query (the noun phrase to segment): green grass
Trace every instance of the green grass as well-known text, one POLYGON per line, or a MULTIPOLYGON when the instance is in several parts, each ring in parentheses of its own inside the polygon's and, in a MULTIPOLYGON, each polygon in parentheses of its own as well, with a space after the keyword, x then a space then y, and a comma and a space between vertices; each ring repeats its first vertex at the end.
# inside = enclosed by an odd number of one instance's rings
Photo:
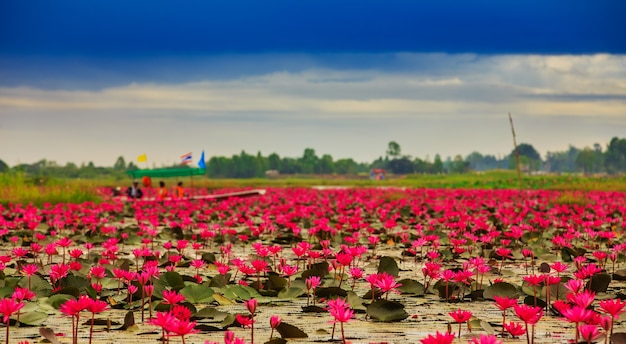
POLYGON ((41 206, 45 203, 50 203, 54 204, 63 203, 68 203, 101 202, 101 197, 97 194, 97 189, 99 182, 95 181, 73 180, 46 180, 34 178, 27 178, 23 173, 0 173, 0 204, 6 205, 10 203, 32 204, 37 206, 41 206))
MULTIPOLYGON (((398 177, 393 176, 381 181, 371 180, 365 175, 349 178, 342 176, 326 176, 322 178, 318 176, 282 176, 275 178, 237 179, 179 178, 188 187, 204 188, 210 191, 219 189, 236 188, 298 187, 309 187, 317 185, 328 186, 383 187, 395 186, 413 188, 465 188, 488 189, 544 189, 570 191, 588 191, 593 190, 626 192, 626 176, 605 176, 595 177, 576 175, 552 175, 522 176, 521 188, 515 171, 488 171, 490 172, 452 175, 410 175, 398 177)), ((29 178, 17 173, 0 173, 0 204, 14 203, 31 204, 40 206, 44 203, 80 203, 89 201, 98 202, 102 200, 97 191, 98 187, 128 186, 132 180, 123 181, 107 179, 87 180, 72 179, 66 180, 44 180, 29 178)), ((571 199, 564 199, 565 202, 581 202, 576 196, 571 199)), ((169 179, 167 183, 173 185, 175 181, 169 179)))

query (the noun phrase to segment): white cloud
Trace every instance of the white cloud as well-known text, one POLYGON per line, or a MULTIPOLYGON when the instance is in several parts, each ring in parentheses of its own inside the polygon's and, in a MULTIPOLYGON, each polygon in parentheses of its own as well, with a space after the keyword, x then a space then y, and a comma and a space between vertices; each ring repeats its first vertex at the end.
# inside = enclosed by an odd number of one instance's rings
MULTIPOLYGON (((410 128, 440 128, 454 132, 453 126, 460 125, 462 130, 472 128, 482 135, 490 136, 494 130, 483 126, 500 125, 501 117, 510 111, 518 118, 546 124, 551 121, 580 119, 581 123, 594 123, 601 127, 625 128, 626 124, 626 56, 604 55, 561 56, 505 55, 491 56, 399 53, 391 56, 384 65, 367 64, 364 68, 344 69, 308 63, 309 67, 298 70, 277 69, 260 73, 227 78, 198 77, 202 81, 182 82, 137 82, 94 89, 60 89, 28 87, 0 87, 0 145, 15 138, 16 132, 23 136, 49 129, 59 134, 65 129, 73 133, 84 131, 86 141, 92 140, 89 125, 106 121, 122 126, 126 123, 144 123, 149 118, 151 125, 163 127, 150 131, 167 133, 174 126, 184 123, 209 123, 211 129, 229 133, 240 140, 242 145, 232 148, 236 153, 242 146, 263 148, 264 143, 245 141, 255 133, 247 135, 240 131, 262 127, 271 135, 282 135, 286 139, 260 137, 268 142, 277 142, 268 149, 284 154, 279 146, 292 146, 286 140, 308 137, 311 142, 303 142, 295 148, 323 146, 323 141, 315 142, 316 135, 308 136, 302 134, 309 128, 317 128, 324 136, 334 133, 336 141, 344 139, 340 131, 321 129, 330 128, 348 130, 357 122, 359 129, 349 136, 353 140, 376 138, 381 146, 398 135, 412 141, 410 128), (63 126, 48 119, 46 128, 41 124, 44 117, 63 118, 63 126), (284 135, 277 126, 284 126, 301 135, 284 135), (381 123, 388 126, 389 134, 381 135, 381 123)), ((473 148, 459 142, 460 137, 450 137, 446 151, 454 153, 454 147, 487 151, 489 140, 473 148)), ((343 155, 368 159, 377 153, 353 153, 343 150, 343 155)), ((576 144, 576 136, 565 136, 558 143, 565 149, 568 143, 576 144)), ((413 155, 435 154, 436 148, 420 147, 413 155)), ((254 57, 237 59, 237 63, 253 63, 254 57)), ((147 134, 137 132, 137 140, 141 141, 147 134)), ((602 128, 598 131, 590 141, 602 136, 602 128)))

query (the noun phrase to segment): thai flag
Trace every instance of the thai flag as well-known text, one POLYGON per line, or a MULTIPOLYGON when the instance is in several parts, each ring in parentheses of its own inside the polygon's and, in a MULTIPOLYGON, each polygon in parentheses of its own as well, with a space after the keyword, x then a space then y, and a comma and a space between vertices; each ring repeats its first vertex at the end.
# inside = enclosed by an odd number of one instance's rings
POLYGON ((192 153, 190 152, 185 154, 180 157, 181 159, 181 164, 187 164, 192 162, 192 153))

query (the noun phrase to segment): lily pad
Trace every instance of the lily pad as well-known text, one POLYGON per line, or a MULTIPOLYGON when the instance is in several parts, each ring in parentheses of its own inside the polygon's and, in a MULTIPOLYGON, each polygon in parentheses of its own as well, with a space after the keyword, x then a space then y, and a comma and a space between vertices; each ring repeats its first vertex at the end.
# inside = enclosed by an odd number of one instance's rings
POLYGON ((616 270, 613 275, 613 279, 617 281, 626 281, 626 269, 619 269, 621 270, 616 270))
POLYGON ((20 323, 23 324, 33 326, 38 326, 42 324, 48 317, 48 315, 47 314, 42 312, 34 311, 35 312, 30 312, 21 314, 20 317, 20 323))
POLYGON ((276 328, 277 332, 281 335, 282 338, 308 338, 308 335, 303 331, 297 327, 292 325, 285 322, 281 322, 276 328))
POLYGON ((278 292, 278 298, 283 299, 293 299, 298 297, 304 295, 305 291, 301 288, 297 287, 293 287, 289 288, 283 289, 278 292))
POLYGON ((40 335, 50 342, 52 344, 60 344, 60 342, 57 338, 55 333, 52 329, 45 327, 41 327, 39 330, 40 335))
POLYGON ((223 287, 229 284, 230 274, 224 274, 226 275, 219 274, 210 279, 209 286, 210 287, 223 287))
POLYGON ((361 312, 366 312, 367 308, 365 305, 365 300, 357 295, 357 294, 351 291, 350 290, 347 294, 346 300, 350 305, 350 306, 354 311, 361 312))
POLYGON ((126 313, 124 318, 124 322, 121 327, 116 330, 122 330, 124 331, 135 326, 134 313, 131 311, 130 311, 126 313))
POLYGON ((506 282, 498 282, 485 288, 484 290, 483 297, 486 299, 493 300, 493 297, 496 296, 504 297, 515 298, 519 297, 520 292, 516 286, 510 283, 506 282))
POLYGON ((49 304, 56 309, 60 308, 62 304, 71 299, 75 299, 72 295, 64 294, 57 294, 51 296, 47 299, 47 303, 49 304))
POLYGON ((626 344, 626 333, 618 332, 615 333, 614 332, 610 339, 610 343, 615 344, 626 344))
POLYGON ((281 338, 273 338, 263 344, 285 344, 288 342, 285 339, 281 338))
POLYGON ((198 303, 209 303, 214 300, 212 296, 214 293, 213 289, 209 287, 203 285, 199 285, 195 284, 196 285, 189 285, 181 289, 180 292, 181 295, 185 296, 185 300, 195 304, 198 303))
POLYGON ((608 274, 604 273, 594 274, 593 276, 587 284, 588 289, 597 293, 600 292, 606 292, 611 281, 611 276, 608 274))
POLYGON ((174 271, 168 271, 161 275, 161 276, 157 281, 156 279, 155 285, 160 285, 162 290, 170 288, 177 291, 183 289, 185 286, 184 281, 181 275, 174 271))
POLYGON ((238 299, 244 301, 246 301, 252 298, 256 298, 258 300, 264 298, 258 291, 253 288, 247 286, 237 285, 232 285, 223 290, 223 296, 233 300, 238 299))
POLYGON ((193 318, 206 319, 211 319, 215 321, 223 321, 229 313, 220 311, 217 308, 213 307, 206 307, 196 312, 193 316, 193 318))
POLYGON ((326 261, 317 263, 311 265, 310 269, 303 271, 301 275, 302 278, 305 279, 311 276, 316 276, 321 278, 325 277, 328 273, 329 265, 326 261))
POLYGON ((380 258, 378 269, 378 273, 385 272, 392 276, 397 277, 399 276, 399 268, 395 259, 391 257, 385 256, 380 258))
POLYGON ((338 287, 329 287, 321 288, 319 287, 315 289, 315 295, 318 297, 326 298, 335 297, 346 297, 347 295, 347 291, 338 287))
POLYGON ((302 309, 304 313, 327 313, 327 311, 325 308, 318 306, 308 305, 310 306, 302 306, 302 309))
POLYGON ((404 310, 404 305, 400 303, 395 301, 385 300, 376 300, 367 307, 367 314, 372 318, 379 321, 386 322, 391 322, 400 321, 407 318, 410 315, 404 310))
POLYGON ((236 302, 220 294, 215 293, 212 296, 217 303, 223 306, 226 305, 232 305, 236 303, 236 302))
POLYGON ((415 280, 409 279, 404 279, 397 282, 402 285, 397 289, 403 294, 408 294, 412 295, 423 296, 425 292, 424 285, 421 283, 415 280))

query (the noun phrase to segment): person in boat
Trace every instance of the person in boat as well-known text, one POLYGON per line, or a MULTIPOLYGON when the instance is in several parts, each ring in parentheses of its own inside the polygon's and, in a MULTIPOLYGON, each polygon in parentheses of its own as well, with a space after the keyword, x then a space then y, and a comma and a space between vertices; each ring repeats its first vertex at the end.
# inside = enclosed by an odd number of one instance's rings
POLYGON ((185 191, 183 187, 183 182, 181 181, 177 183, 177 186, 175 192, 175 197, 178 198, 184 198, 185 196, 185 191))
POLYGON ((143 192, 139 187, 139 182, 135 180, 131 186, 130 185, 126 191, 126 194, 129 198, 134 199, 139 199, 143 196, 143 192))
POLYGON ((159 187, 157 193, 157 195, 158 199, 162 200, 166 198, 167 196, 167 189, 165 186, 165 185, 164 181, 159 181, 159 187))

